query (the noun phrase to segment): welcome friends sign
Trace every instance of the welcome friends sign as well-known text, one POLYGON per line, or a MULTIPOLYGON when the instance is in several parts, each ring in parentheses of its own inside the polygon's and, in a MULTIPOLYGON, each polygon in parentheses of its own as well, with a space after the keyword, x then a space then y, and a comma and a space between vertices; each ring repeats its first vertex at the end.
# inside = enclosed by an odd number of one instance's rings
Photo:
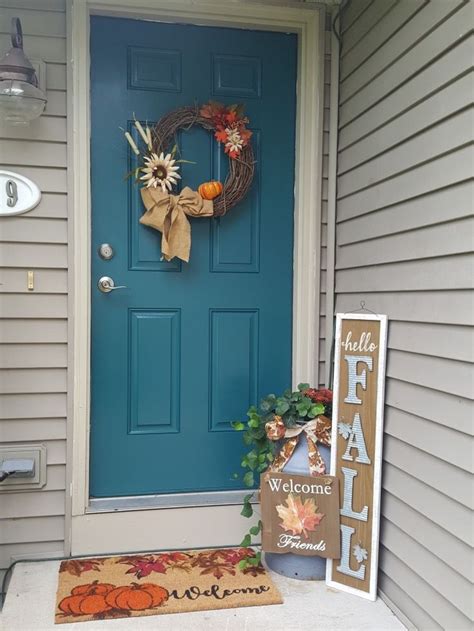
POLYGON ((261 504, 263 528, 262 533, 262 547, 266 552, 283 553, 292 553, 307 556, 316 556, 338 558, 340 550, 339 515, 339 484, 336 478, 324 475, 314 477, 268 471, 261 475, 261 504))
POLYGON ((340 521, 341 551, 339 560, 328 560, 326 580, 328 585, 372 600, 376 600, 379 535, 385 368, 387 328, 387 317, 383 315, 338 314, 336 322, 335 363, 333 409, 331 467, 331 474, 339 479, 341 492, 340 505, 340 521))

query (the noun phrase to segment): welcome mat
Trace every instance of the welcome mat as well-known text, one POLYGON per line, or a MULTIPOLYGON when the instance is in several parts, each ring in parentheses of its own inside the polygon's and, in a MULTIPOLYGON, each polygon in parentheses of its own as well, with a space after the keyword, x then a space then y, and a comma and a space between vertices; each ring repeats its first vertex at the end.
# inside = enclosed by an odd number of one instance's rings
POLYGON ((60 566, 56 606, 55 623, 62 623, 219 609, 277 604, 284 602, 261 562, 241 569, 239 565, 242 560, 255 558, 255 552, 249 548, 225 548, 204 550, 155 553, 134 556, 108 557, 64 560, 60 566))

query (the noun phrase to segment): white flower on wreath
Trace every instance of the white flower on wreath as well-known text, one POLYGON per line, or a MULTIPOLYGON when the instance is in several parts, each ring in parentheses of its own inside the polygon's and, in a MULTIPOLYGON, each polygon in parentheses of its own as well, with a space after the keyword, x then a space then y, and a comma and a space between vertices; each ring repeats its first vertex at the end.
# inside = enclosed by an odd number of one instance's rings
POLYGON ((178 179, 182 178, 177 172, 180 167, 175 165, 175 161, 169 153, 165 156, 163 152, 158 156, 156 152, 144 157, 145 166, 140 169, 144 174, 140 178, 148 188, 160 188, 165 193, 171 190, 173 185, 176 185, 178 179))
POLYGON ((227 135, 227 141, 225 144, 226 149, 230 152, 240 152, 243 146, 242 138, 238 129, 234 128, 226 127, 225 131, 227 135))

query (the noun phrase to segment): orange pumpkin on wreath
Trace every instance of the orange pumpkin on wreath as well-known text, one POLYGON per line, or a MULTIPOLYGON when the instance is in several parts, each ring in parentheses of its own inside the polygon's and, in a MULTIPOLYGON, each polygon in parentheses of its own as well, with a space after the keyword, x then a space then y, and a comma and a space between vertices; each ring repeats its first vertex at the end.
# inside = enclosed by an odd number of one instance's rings
POLYGON ((62 599, 58 606, 61 611, 65 614, 74 616, 85 615, 93 615, 105 612, 111 609, 104 597, 116 587, 112 584, 102 583, 95 581, 93 583, 76 586, 71 592, 71 595, 62 599))
POLYGON ((149 583, 139 584, 135 582, 130 585, 119 587, 108 593, 105 598, 106 604, 111 608, 125 610, 140 611, 159 606, 168 600, 169 594, 167 590, 161 586, 149 583))
POLYGON ((215 198, 221 194, 223 190, 223 184, 218 181, 211 181, 201 184, 198 188, 198 192, 202 198, 207 200, 211 200, 215 198))

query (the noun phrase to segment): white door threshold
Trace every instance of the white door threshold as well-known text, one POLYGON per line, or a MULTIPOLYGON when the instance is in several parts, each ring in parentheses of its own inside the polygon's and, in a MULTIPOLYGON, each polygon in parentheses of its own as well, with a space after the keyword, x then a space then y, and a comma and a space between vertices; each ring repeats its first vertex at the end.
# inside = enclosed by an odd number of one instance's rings
MULTIPOLYGON (((130 631, 149 629, 156 631, 244 631, 248 629, 255 631, 314 631, 319 628, 328 631, 386 631, 406 629, 380 598, 373 602, 326 587, 323 581, 300 581, 271 574, 283 597, 284 604, 278 605, 140 617, 78 623, 67 625, 69 631, 100 631, 110 629, 126 629, 130 631)), ((56 631, 63 627, 53 625, 59 561, 43 561, 34 563, 20 563, 15 567, 0 620, 0 628, 10 631, 56 631)))

